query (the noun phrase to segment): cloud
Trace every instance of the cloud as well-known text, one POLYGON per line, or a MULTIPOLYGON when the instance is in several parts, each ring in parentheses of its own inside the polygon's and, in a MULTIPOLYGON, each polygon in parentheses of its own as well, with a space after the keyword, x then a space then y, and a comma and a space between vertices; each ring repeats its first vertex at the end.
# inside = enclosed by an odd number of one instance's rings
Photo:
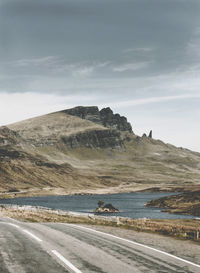
POLYGON ((148 67, 150 64, 150 62, 137 62, 135 63, 127 63, 113 67, 113 71, 115 72, 119 72, 132 71, 138 70, 148 67))
POLYGON ((24 62, 21 63, 42 63, 44 60, 45 65, 43 70, 42 65, 32 67, 30 64, 30 66, 18 68, 15 73, 9 73, 10 70, 1 71, 0 78, 0 94, 2 91, 11 92, 30 92, 64 94, 68 94, 90 92, 97 95, 100 94, 106 99, 109 94, 113 93, 113 100, 123 97, 127 97, 127 100, 135 98, 152 97, 158 97, 167 95, 188 94, 189 92, 192 94, 199 93, 200 87, 200 80, 199 76, 200 70, 200 65, 198 64, 187 65, 179 69, 175 69, 169 73, 154 74, 149 76, 144 73, 142 69, 140 75, 130 76, 130 70, 123 70, 126 69, 131 69, 125 65, 121 66, 108 61, 102 62, 98 61, 88 62, 79 62, 69 63, 61 58, 48 57, 24 62), (55 61, 57 63, 47 68, 50 59, 50 63, 55 61), (118 70, 125 72, 113 71, 113 69, 117 67, 118 70))
MULTIPOLYGON (((30 16, 51 16, 55 17, 59 16, 70 16, 84 14, 84 13, 89 14, 89 11, 79 7, 75 1, 55 0, 57 1, 51 0, 36 0, 32 1, 28 0, 3 0, 5 1, 1 1, 4 9, 14 15, 18 14, 23 16, 28 14, 30 16)), ((83 8, 83 3, 79 2, 79 3, 83 8)))
POLYGON ((189 56, 190 57, 196 58, 198 57, 199 59, 200 55, 200 27, 196 27, 193 33, 192 37, 187 44, 186 48, 186 52, 189 56))
POLYGON ((73 63, 69 64, 62 64, 56 68, 57 72, 66 72, 70 73, 73 77, 87 77, 92 75, 94 71, 95 72, 98 72, 98 70, 106 67, 111 63, 109 62, 100 62, 96 61, 95 63, 94 61, 92 62, 73 63))
POLYGON ((18 73, 20 68, 21 70, 25 69, 25 74, 27 74, 30 70, 30 74, 37 74, 41 75, 40 69, 46 69, 42 72, 47 74, 50 73, 58 74, 65 73, 65 77, 67 72, 68 76, 71 76, 76 77, 80 76, 81 77, 87 77, 91 75, 91 74, 99 69, 101 69, 106 67, 111 63, 108 61, 104 62, 96 61, 88 62, 90 61, 76 62, 68 62, 65 58, 58 56, 46 56, 38 58, 20 59, 3 63, 4 68, 6 67, 12 69, 18 68, 18 73))
POLYGON ((72 70, 72 76, 77 77, 77 76, 86 77, 90 76, 93 72, 94 71, 94 67, 90 66, 87 66, 83 67, 77 67, 72 70))
POLYGON ((146 53, 154 51, 154 48, 148 47, 140 47, 136 48, 128 48, 123 50, 122 52, 125 53, 134 52, 138 53, 139 52, 146 53))
POLYGON ((21 59, 14 61, 8 62, 7 65, 9 65, 13 67, 26 67, 33 66, 37 67, 40 66, 51 67, 59 62, 59 57, 55 56, 44 56, 46 57, 36 58, 25 59, 21 59))
POLYGON ((123 107, 136 106, 146 105, 147 104, 160 103, 168 101, 180 100, 191 99, 200 99, 200 94, 185 94, 181 95, 167 96, 157 97, 153 97, 141 99, 130 100, 126 101, 122 101, 114 103, 107 104, 111 107, 113 106, 117 108, 123 107))

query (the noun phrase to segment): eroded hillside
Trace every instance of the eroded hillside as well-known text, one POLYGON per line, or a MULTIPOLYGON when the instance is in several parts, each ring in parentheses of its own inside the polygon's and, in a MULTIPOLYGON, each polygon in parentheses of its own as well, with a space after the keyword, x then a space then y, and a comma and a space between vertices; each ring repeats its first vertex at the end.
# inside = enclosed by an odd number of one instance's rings
POLYGON ((155 188, 168 190, 184 188, 188 189, 200 187, 200 154, 182 148, 178 148, 146 136, 141 137, 134 135, 132 128, 125 117, 113 113, 110 108, 105 108, 99 111, 98 107, 77 107, 75 108, 54 113, 16 123, 0 129, 0 156, 1 160, 0 191, 5 192, 14 189, 32 194, 60 194, 85 192, 89 193, 98 192, 121 192, 155 188))

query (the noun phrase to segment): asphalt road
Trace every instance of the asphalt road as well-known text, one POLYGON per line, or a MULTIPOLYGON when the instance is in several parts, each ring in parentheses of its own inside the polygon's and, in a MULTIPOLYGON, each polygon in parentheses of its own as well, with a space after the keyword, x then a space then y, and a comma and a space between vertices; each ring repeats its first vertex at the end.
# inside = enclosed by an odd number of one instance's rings
POLYGON ((69 272, 82 273, 86 272, 111 273, 139 273, 143 272, 162 273, 181 273, 200 272, 200 265, 191 263, 188 261, 159 250, 125 239, 76 225, 71 225, 59 223, 47 223, 43 224, 18 222, 8 218, 0 218, 0 273, 56 273, 69 272))

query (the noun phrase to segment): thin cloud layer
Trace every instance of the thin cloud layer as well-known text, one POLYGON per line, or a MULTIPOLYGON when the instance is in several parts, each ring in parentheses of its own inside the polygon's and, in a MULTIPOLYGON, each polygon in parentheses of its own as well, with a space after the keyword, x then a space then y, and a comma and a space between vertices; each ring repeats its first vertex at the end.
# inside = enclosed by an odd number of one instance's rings
POLYGON ((138 106, 142 105, 159 103, 171 101, 175 101, 178 100, 178 101, 182 100, 195 99, 199 99, 199 103, 200 101, 200 94, 182 94, 184 95, 167 96, 159 97, 155 97, 140 99, 124 101, 119 102, 115 103, 107 104, 111 107, 113 106, 116 108, 124 107, 129 106, 138 106))

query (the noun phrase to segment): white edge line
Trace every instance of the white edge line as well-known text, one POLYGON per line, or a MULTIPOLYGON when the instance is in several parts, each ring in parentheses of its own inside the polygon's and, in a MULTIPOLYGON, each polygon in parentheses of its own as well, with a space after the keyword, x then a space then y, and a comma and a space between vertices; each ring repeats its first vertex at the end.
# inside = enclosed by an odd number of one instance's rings
MULTIPOLYGON (((42 242, 42 240, 27 230, 23 229, 21 230, 26 233, 33 238, 39 242, 42 242)), ((7 224, 16 228, 20 229, 21 228, 17 225, 12 223, 7 223, 7 224)))
POLYGON ((9 223, 7 224, 16 228, 21 228, 17 225, 12 223, 9 223))
POLYGON ((52 250, 52 253, 58 257, 56 258, 58 258, 66 265, 72 270, 76 273, 83 273, 78 269, 71 263, 58 252, 56 250, 52 250))
POLYGON ((22 231, 26 233, 33 238, 39 242, 42 242, 42 240, 27 230, 23 229, 22 231))
POLYGON ((145 245, 140 243, 139 243, 126 239, 113 235, 103 232, 99 231, 89 228, 84 227, 82 226, 70 224, 64 224, 66 225, 73 226, 79 228, 80 228, 94 232, 108 236, 113 238, 127 242, 144 248, 149 249, 154 251, 165 255, 175 259, 183 262, 194 266, 200 268, 200 265, 194 263, 189 261, 176 256, 171 254, 164 251, 159 250, 145 245))

